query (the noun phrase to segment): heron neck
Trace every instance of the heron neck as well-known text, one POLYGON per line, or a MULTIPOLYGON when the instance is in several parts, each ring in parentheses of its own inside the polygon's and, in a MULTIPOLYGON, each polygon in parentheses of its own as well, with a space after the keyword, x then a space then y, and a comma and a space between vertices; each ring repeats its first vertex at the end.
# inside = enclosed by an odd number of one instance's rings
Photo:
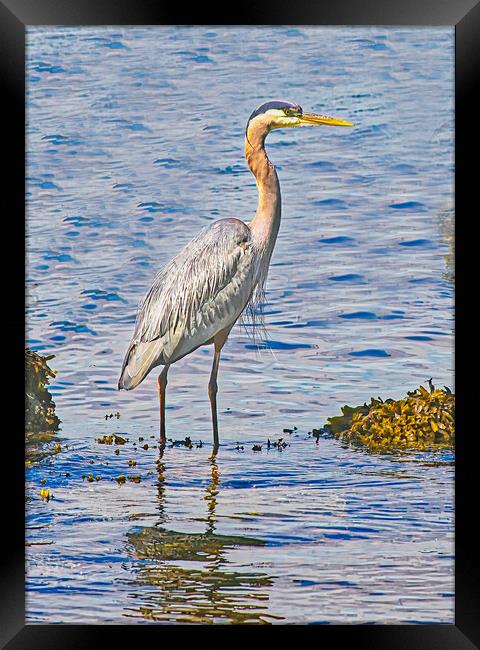
POLYGON ((265 151, 264 143, 268 132, 268 128, 249 128, 245 142, 245 154, 248 166, 255 177, 258 190, 258 203, 256 213, 250 224, 250 228, 253 237, 262 248, 267 249, 271 252, 275 243, 281 219, 281 197, 279 181, 277 174, 265 151))

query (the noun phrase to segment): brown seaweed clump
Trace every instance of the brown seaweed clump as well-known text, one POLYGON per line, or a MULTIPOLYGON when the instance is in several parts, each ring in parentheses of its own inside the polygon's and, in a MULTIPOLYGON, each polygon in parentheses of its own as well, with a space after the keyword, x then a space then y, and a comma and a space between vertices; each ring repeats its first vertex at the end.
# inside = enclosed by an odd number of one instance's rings
POLYGON ((96 439, 98 444, 102 444, 111 445, 113 444, 118 445, 122 445, 126 443, 127 439, 120 436, 116 434, 111 434, 113 435, 105 435, 100 438, 96 439))
POLYGON ((54 358, 54 355, 44 357, 33 351, 25 347, 25 383, 26 399, 25 408, 26 412, 25 417, 25 429, 27 433, 54 432, 58 430, 60 424, 60 420, 55 413, 55 404, 50 393, 46 387, 50 382, 50 378, 54 378, 57 374, 48 366, 47 362, 54 358))
POLYGON ((368 447, 370 451, 384 453, 402 450, 428 451, 455 447, 455 438, 454 416, 455 412, 455 396, 449 388, 436 388, 429 379, 429 390, 420 385, 416 390, 407 393, 407 397, 399 400, 372 398, 370 404, 354 407, 346 406, 342 407, 342 416, 329 417, 323 431, 351 444, 368 447))

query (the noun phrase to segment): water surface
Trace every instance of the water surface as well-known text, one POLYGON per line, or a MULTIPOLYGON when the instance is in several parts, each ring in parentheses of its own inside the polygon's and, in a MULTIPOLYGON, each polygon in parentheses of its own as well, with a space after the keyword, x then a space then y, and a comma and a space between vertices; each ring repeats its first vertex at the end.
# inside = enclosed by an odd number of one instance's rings
POLYGON ((378 457, 342 447, 336 440, 314 440, 308 433, 345 404, 358 404, 376 395, 399 397, 431 377, 435 384, 452 386, 453 36, 452 29, 316 28, 29 28, 27 74, 27 336, 32 349, 55 354, 52 390, 62 424, 63 451, 27 471, 28 622, 129 623, 160 621, 225 622, 453 622, 453 470, 450 453, 437 458, 378 457), (175 364, 168 377, 168 435, 178 440, 190 435, 195 447, 167 448, 162 459, 157 448, 158 410, 154 372, 135 392, 117 392, 116 384, 139 302, 159 268, 204 225, 226 215, 250 221, 256 207, 256 186, 244 161, 242 145, 246 120, 258 103, 278 97, 355 122, 355 129, 290 129, 270 134, 266 147, 279 172, 283 202, 282 224, 269 274, 266 315, 268 336, 259 347, 236 325, 221 357, 219 406, 222 446, 216 462, 209 461, 211 437, 207 388, 212 351, 205 347, 175 364), (129 438, 118 454, 95 439, 115 431, 129 438), (266 441, 283 437, 290 443, 283 451, 266 448, 266 441), (56 497, 47 503, 38 498, 42 479, 56 497), (121 474, 142 476, 140 483, 114 481, 121 474), (90 472, 101 480, 81 479, 90 472))

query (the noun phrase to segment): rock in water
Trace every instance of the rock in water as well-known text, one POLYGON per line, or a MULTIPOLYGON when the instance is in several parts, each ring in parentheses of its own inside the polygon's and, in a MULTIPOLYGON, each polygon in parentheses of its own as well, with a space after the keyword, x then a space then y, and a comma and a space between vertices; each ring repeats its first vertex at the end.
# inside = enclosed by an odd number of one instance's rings
POLYGON ((342 408, 342 415, 330 417, 323 429, 324 433, 335 436, 345 442, 365 447, 374 452, 387 453, 401 450, 430 451, 441 449, 455 449, 455 396, 448 387, 436 388, 429 379, 429 390, 422 386, 413 391, 407 393, 407 397, 399 400, 388 399, 384 400, 371 398, 371 403, 353 407, 346 405, 342 408))
POLYGON ((55 432, 58 428, 60 424, 60 420, 55 413, 55 404, 50 393, 46 387, 50 382, 50 378, 54 378, 57 374, 48 366, 47 361, 53 359, 54 355, 44 357, 25 347, 25 363, 26 397, 25 408, 26 412, 25 419, 25 429, 26 433, 46 432, 55 432))

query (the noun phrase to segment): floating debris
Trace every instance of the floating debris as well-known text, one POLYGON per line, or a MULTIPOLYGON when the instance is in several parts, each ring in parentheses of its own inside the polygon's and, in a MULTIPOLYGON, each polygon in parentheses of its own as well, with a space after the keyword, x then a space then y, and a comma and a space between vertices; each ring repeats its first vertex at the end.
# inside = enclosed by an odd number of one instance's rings
POLYGON ((421 385, 413 391, 407 393, 407 397, 399 400, 372 398, 370 403, 355 407, 346 406, 342 407, 342 415, 328 418, 327 423, 322 430, 313 430, 314 435, 318 432, 317 442, 320 435, 334 436, 348 443, 368 447, 370 451, 384 453, 403 450, 430 451, 447 448, 453 449, 455 445, 454 418, 455 412, 455 396, 447 386, 442 389, 435 388, 430 378, 428 382, 430 391, 421 385))
POLYGON ((105 435, 101 438, 97 438, 97 443, 102 444, 112 445, 113 444, 118 445, 122 445, 126 443, 127 439, 120 436, 116 434, 113 434, 109 435, 105 435))
POLYGON ((193 449, 193 444, 190 437, 186 436, 184 440, 174 440, 171 438, 167 439, 171 443, 170 447, 172 448, 173 447, 184 446, 189 449, 193 449))
POLYGON ((137 461, 133 460, 128 460, 128 465, 131 466, 135 466, 137 465, 137 461))
POLYGON ((120 418, 120 414, 117 410, 117 412, 113 414, 114 413, 107 414, 104 416, 105 420, 111 419, 111 418, 115 417, 118 419, 120 418))
POLYGON ((134 476, 128 476, 127 479, 131 482, 138 483, 142 482, 140 481, 142 480, 140 475, 136 475, 134 476))
POLYGON ((261 451, 262 449, 262 445, 254 444, 252 448, 253 451, 261 451))
POLYGON ((118 482, 116 483, 122 484, 126 482, 126 476, 124 475, 120 475, 114 479, 118 482))
POLYGON ((53 494, 51 493, 49 489, 45 488, 41 488, 40 493, 41 500, 42 499, 48 501, 52 498, 53 498, 53 494))
POLYGON ((271 442, 269 438, 267 441, 267 448, 270 449, 271 447, 276 448, 280 451, 282 451, 285 447, 290 446, 290 444, 285 442, 283 438, 279 438, 278 441, 271 442))

